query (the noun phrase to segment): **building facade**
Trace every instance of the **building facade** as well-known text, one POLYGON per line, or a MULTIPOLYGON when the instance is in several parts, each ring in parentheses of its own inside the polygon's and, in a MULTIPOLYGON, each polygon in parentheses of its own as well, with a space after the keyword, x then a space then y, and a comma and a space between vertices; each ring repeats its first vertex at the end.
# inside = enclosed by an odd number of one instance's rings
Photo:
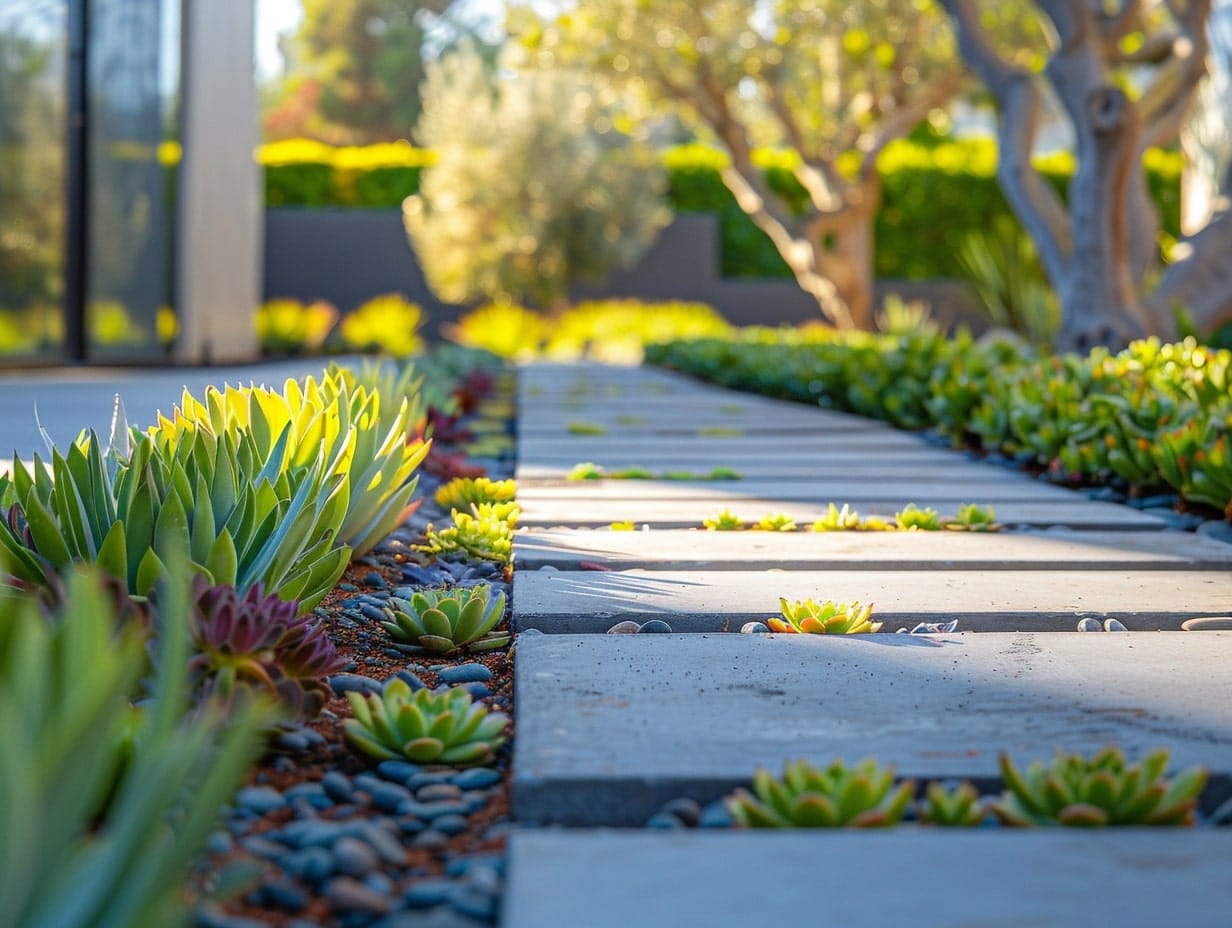
POLYGON ((260 179, 252 155, 257 139, 256 93, 253 78, 253 0, 0 0, 0 363, 137 362, 233 360, 253 355, 252 313, 258 299, 261 240, 260 179))

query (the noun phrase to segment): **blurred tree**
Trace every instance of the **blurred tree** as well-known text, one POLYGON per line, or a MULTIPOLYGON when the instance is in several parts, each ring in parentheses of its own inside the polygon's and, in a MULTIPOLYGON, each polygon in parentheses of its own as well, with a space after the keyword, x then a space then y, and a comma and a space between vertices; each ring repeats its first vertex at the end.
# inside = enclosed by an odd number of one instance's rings
POLYGON ((1174 248, 1172 265, 1161 267, 1157 239, 1160 219, 1148 193, 1142 162, 1146 148, 1175 142, 1206 70, 1210 0, 1118 0, 1114 2, 1034 0, 1046 28, 1047 44, 1034 48, 1035 65, 1019 63, 992 39, 983 20, 985 5, 969 0, 941 0, 958 28, 962 53, 996 98, 999 110, 999 181, 1013 209, 1033 239, 1061 306, 1061 347, 1084 350, 1095 344, 1118 345, 1143 334, 1176 335, 1176 309, 1185 309, 1199 330, 1208 331, 1232 317, 1232 276, 1226 267, 1232 250, 1232 213, 1225 198, 1210 221, 1174 248), (1058 97, 1074 131, 1078 165, 1065 202, 1031 165, 1030 157, 1045 87, 1058 97))
MULTIPOLYGON (((359 144, 405 138, 421 110, 419 87, 424 75, 423 48, 426 33, 434 18, 445 14, 454 0, 303 0, 304 17, 293 43, 294 72, 286 84, 290 115, 299 114, 307 100, 311 111, 304 124, 312 126, 312 115, 320 119, 313 134, 334 136, 331 140, 359 144), (344 129, 343 133, 329 133, 328 128, 344 129)), ((288 113, 273 114, 274 125, 288 120, 288 113)))
POLYGON ((815 298, 824 316, 839 328, 869 328, 872 322, 872 230, 880 193, 875 161, 887 142, 907 134, 959 89, 963 77, 950 24, 931 0, 764 0, 584 0, 545 22, 526 6, 513 10, 509 26, 544 68, 566 63, 587 67, 679 113, 728 152, 731 164, 722 177, 741 207, 772 240, 801 287, 815 298), (791 171, 799 187, 795 194, 770 185, 753 157, 758 144, 784 145, 795 153, 791 171))
POLYGON ((493 69, 469 41, 429 67, 415 140, 437 153, 437 163, 423 171, 419 195, 408 198, 404 206, 406 225, 430 286, 446 302, 462 303, 482 298, 526 300, 553 310, 564 304, 570 284, 601 279, 613 268, 633 264, 670 218, 663 199, 666 178, 652 148, 624 129, 616 96, 565 70, 525 70, 518 67, 514 48, 493 69))

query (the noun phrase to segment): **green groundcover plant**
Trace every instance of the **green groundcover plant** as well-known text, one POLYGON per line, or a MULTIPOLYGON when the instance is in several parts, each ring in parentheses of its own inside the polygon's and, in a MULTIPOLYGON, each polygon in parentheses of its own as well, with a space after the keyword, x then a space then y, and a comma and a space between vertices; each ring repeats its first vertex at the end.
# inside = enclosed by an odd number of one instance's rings
MULTIPOLYGON (((1007 455, 1051 472, 1058 478, 1094 483, 1116 480, 1142 496, 1170 487, 1193 503, 1212 507, 1232 518, 1232 456, 1228 452, 1228 433, 1232 428, 1232 352, 1204 347, 1191 338, 1170 345, 1153 338, 1137 341, 1118 353, 1099 347, 1085 356, 1041 354, 1019 342, 994 338, 977 341, 965 334, 949 338, 926 331, 894 335, 824 333, 753 328, 733 337, 671 342, 647 347, 647 360, 729 386, 883 419, 903 428, 935 429, 955 444, 1007 455)), ((988 514, 966 509, 946 526, 982 531, 994 524, 988 514)))

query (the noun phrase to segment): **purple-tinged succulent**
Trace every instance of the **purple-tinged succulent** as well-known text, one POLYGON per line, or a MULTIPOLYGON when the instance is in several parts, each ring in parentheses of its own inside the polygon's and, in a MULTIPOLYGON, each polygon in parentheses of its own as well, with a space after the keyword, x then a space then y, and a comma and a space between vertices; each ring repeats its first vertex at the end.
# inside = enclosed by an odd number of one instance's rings
POLYGON ((276 696, 300 717, 309 718, 319 711, 328 693, 326 677, 340 670, 345 662, 339 657, 323 623, 313 616, 298 617, 299 604, 266 594, 259 583, 241 596, 231 585, 209 586, 205 578, 197 577, 193 591, 194 642, 198 651, 190 663, 206 688, 228 695, 240 684, 255 685, 276 696))

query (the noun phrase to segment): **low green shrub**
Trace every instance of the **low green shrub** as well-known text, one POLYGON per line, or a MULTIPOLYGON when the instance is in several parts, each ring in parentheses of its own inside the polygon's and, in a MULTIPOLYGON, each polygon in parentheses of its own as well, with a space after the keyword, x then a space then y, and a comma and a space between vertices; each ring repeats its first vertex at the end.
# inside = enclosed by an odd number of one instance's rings
MULTIPOLYGON (((1099 347, 1086 356, 1038 354, 1023 343, 995 339, 976 342, 963 333, 951 340, 938 335, 823 335, 752 328, 729 338, 686 341, 647 346, 647 360, 728 386, 884 419, 905 428, 934 428, 957 444, 1011 456, 1066 478, 1088 482, 1123 481, 1133 493, 1146 493, 1169 485, 1192 503, 1214 507, 1232 519, 1232 460, 1227 453, 1227 433, 1232 427, 1232 351, 1205 348, 1192 339, 1172 344, 1144 339, 1115 354, 1099 347)), ((974 528, 992 524, 982 517, 963 527, 974 528)), ((841 527, 823 518, 820 529, 841 527)))
MULTIPOLYGON (((966 276, 959 257, 968 235, 985 232, 1000 219, 1013 220, 996 179, 996 143, 989 138, 924 144, 902 139, 889 144, 877 162, 882 184, 882 202, 875 224, 875 271, 878 276, 917 279, 966 276), (935 217, 943 213, 948 220, 939 227, 935 217)), ((362 148, 334 148, 306 140, 290 140, 262 146, 258 156, 266 172, 266 203, 271 206, 350 206, 398 208, 406 197, 418 192, 420 170, 433 156, 403 143, 362 148)), ((739 207, 720 177, 727 156, 712 147, 695 144, 666 149, 661 155, 669 177, 668 200, 675 212, 710 212, 719 216, 722 274, 734 277, 790 277, 790 273, 774 246, 739 207)), ((1161 213, 1165 235, 1179 237, 1179 195, 1182 160, 1178 153, 1151 150, 1144 157, 1147 183, 1161 213)), ((791 153, 762 150, 754 156, 771 186, 792 202, 803 203, 804 193, 790 170, 791 153)), ((1062 154, 1036 159, 1047 181, 1063 196, 1075 166, 1072 156, 1062 154)))

